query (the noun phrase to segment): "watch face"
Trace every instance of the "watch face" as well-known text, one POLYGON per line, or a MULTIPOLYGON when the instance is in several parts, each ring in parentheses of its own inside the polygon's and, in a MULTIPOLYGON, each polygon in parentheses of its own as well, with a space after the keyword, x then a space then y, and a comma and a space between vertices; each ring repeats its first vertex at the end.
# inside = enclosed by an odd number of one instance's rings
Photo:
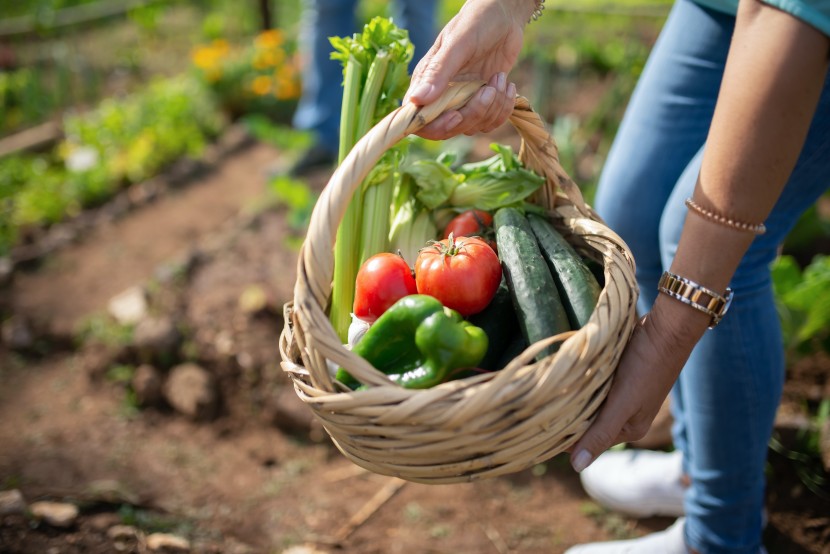
POLYGON ((714 328, 726 314, 731 304, 734 294, 731 288, 727 288, 725 293, 724 302, 721 309, 717 313, 715 317, 713 317, 713 322, 709 329, 714 328))

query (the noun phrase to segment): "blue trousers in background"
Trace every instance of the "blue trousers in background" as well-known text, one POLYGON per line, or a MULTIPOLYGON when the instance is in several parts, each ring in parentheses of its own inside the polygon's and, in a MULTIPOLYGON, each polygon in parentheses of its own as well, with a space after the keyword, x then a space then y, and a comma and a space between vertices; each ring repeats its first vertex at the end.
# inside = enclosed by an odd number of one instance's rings
MULTIPOLYGON (((685 498, 687 544, 702 554, 760 552, 767 448, 782 390, 785 371, 782 338, 774 300, 769 267, 777 255, 778 248, 801 214, 830 186, 830 90, 827 81, 804 148, 783 193, 766 222, 767 234, 757 237, 740 264, 730 285, 736 294, 728 314, 717 328, 708 331, 695 349, 672 391, 675 446, 684 453, 684 465, 692 484, 685 498)), ((656 297, 658 278, 671 264, 687 212, 683 200, 692 197, 735 23, 735 17, 708 9, 687 0, 677 0, 633 94, 601 176, 595 206, 608 225, 622 236, 634 254, 641 293, 639 311, 646 314, 656 297)))
MULTIPOLYGON (((338 132, 342 97, 342 69, 339 62, 330 59, 332 48, 328 38, 332 36, 350 36, 358 30, 356 20, 357 0, 313 0, 306 3, 302 22, 301 47, 305 57, 303 71, 303 93, 293 119, 295 128, 313 131, 317 143, 336 155, 339 142, 338 132)), ((392 4, 392 17, 397 26, 407 29, 415 48, 415 54, 409 71, 432 45, 436 36, 436 0, 395 0, 392 4)))

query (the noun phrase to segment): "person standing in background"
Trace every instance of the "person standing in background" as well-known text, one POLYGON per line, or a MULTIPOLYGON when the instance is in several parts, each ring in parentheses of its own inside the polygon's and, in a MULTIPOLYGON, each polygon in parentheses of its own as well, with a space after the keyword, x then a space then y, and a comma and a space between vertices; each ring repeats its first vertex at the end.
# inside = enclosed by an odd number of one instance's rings
MULTIPOLYGON (((293 177, 302 176, 315 169, 330 166, 336 161, 339 141, 339 124, 342 99, 342 69, 338 61, 329 59, 332 48, 328 37, 337 36, 350 36, 357 28, 356 22, 357 0, 312 0, 304 4, 300 44, 303 57, 303 92, 293 119, 294 128, 311 131, 314 135, 313 144, 288 171, 293 177)), ((397 26, 407 30, 415 48, 411 70, 415 61, 425 55, 436 37, 436 14, 437 0, 395 0, 391 5, 392 17, 397 26)))

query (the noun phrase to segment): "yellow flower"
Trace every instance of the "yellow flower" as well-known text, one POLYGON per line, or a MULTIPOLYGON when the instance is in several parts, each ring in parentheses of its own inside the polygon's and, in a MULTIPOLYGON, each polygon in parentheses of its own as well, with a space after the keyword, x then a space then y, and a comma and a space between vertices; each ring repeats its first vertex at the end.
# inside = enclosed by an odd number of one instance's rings
POLYGON ((282 100, 293 99, 299 97, 301 90, 299 77, 296 68, 291 65, 284 65, 275 72, 275 80, 277 85, 274 94, 277 98, 282 100))
POLYGON ((256 47, 265 48, 274 48, 280 46, 284 41, 284 36, 281 30, 277 29, 272 29, 263 32, 258 35, 255 40, 256 47))
POLYGON ((214 83, 220 80, 222 76, 222 71, 217 68, 215 69, 211 69, 207 70, 205 75, 209 83, 214 83))
POLYGON ((230 50, 230 46, 227 40, 223 39, 215 39, 212 43, 212 47, 216 52, 218 56, 222 57, 228 54, 230 50))
POLYGON ((217 39, 209 45, 200 46, 195 49, 191 56, 192 62, 201 69, 206 71, 215 70, 222 61, 230 52, 230 47, 226 40, 221 39, 217 39))
POLYGON ((192 62, 199 68, 205 70, 209 70, 213 68, 217 65, 219 59, 213 49, 208 46, 203 46, 195 49, 191 56, 192 62))
POLYGON ((253 63, 253 67, 258 70, 266 69, 271 67, 275 67, 284 61, 285 57, 284 51, 280 49, 276 49, 272 50, 266 50, 258 52, 254 58, 253 63))
POLYGON ((301 92, 301 88, 298 82, 294 81, 286 83, 281 83, 274 92, 274 96, 279 100, 290 100, 299 98, 301 92))
POLYGON ((270 78, 262 75, 255 78, 252 83, 251 88, 255 95, 262 96, 267 95, 271 90, 272 82, 270 78))

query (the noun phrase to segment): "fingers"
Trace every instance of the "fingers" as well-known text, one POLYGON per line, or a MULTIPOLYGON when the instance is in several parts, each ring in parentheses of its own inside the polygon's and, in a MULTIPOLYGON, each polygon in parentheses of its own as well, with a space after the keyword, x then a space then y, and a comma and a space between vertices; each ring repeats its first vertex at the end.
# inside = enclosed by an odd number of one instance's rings
POLYGON ((447 87, 453 76, 457 74, 463 64, 467 62, 469 55, 463 48, 450 48, 445 39, 445 30, 438 37, 433 45, 416 66, 411 79, 410 86, 404 97, 404 103, 411 101, 418 105, 425 105, 435 101, 447 87))
POLYGON ((446 112, 418 132, 419 136, 433 140, 443 140, 462 133, 470 135, 482 132, 489 132, 506 122, 510 115, 514 106, 516 91, 515 83, 507 84, 505 73, 498 73, 468 101, 466 105, 458 110, 446 112))
POLYGON ((586 468, 603 452, 615 444, 621 429, 620 419, 613 407, 606 400, 606 404, 600 411, 597 418, 576 444, 571 447, 570 462, 575 471, 580 472, 586 468))
POLYGON ((481 111, 486 100, 481 98, 481 104, 473 107, 473 113, 469 114, 464 113, 464 109, 460 110, 464 118, 468 124, 468 128, 463 131, 467 134, 472 134, 478 132, 490 132, 505 122, 508 118, 514 106, 515 96, 515 86, 512 82, 508 85, 505 73, 498 73, 489 80, 487 88, 493 88, 495 92, 492 100, 485 110, 481 111), (512 86, 512 94, 509 90, 512 86))
POLYGON ((590 465, 600 454, 617 444, 637 440, 645 436, 654 417, 649 410, 642 407, 633 407, 630 400, 634 395, 630 390, 617 386, 612 388, 596 419, 585 433, 570 449, 570 461, 575 471, 580 472, 590 465))

